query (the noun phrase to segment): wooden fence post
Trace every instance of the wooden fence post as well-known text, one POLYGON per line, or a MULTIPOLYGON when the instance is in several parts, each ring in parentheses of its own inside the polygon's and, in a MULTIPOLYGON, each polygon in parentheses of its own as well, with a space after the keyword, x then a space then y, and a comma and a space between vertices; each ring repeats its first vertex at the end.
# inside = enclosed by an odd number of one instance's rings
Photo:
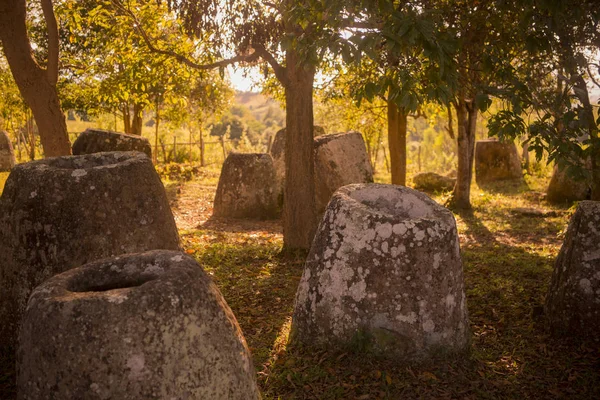
POLYGON ((175 136, 173 136, 173 162, 176 162, 177 160, 177 137, 175 136))
POLYGON ((201 166, 204 167, 205 167, 205 145, 203 137, 203 132, 201 128, 200 133, 200 150, 201 166))
POLYGON ((220 140, 223 152, 223 159, 224 161, 227 157, 227 153, 226 151, 224 135, 220 137, 220 140))

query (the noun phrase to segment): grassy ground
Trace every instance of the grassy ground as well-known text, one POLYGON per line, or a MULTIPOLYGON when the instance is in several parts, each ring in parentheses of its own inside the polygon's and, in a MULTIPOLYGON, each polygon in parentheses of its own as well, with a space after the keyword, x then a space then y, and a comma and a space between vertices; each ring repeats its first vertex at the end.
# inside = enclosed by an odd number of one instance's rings
MULTIPOLYGON (((540 197, 546 181, 529 180, 520 184, 503 184, 482 189, 473 186, 473 211, 455 214, 460 234, 472 334, 472 351, 468 358, 442 361, 417 367, 398 364, 355 352, 329 352, 325 349, 300 349, 286 345, 296 288, 302 272, 302 258, 286 259, 279 255, 282 241, 279 225, 262 223, 240 225, 240 222, 209 220, 210 204, 205 216, 195 228, 184 231, 182 237, 187 252, 194 255, 214 278, 237 317, 253 354, 263 395, 268 399, 279 399, 474 398, 576 398, 587 399, 600 397, 600 355, 598 344, 554 339, 547 334, 539 313, 551 275, 553 263, 561 244, 562 236, 572 210, 548 205, 540 197)), ((175 200, 188 197, 196 182, 179 183, 175 200)))
MULTIPOLYGON (((212 201, 218 177, 218 171, 202 171, 199 178, 184 181, 175 173, 165 182, 186 252, 194 256, 214 279, 236 316, 252 352, 264 399, 411 399, 436 398, 479 399, 600 398, 600 353, 598 344, 550 338, 538 314, 551 276, 553 263, 561 244, 562 236, 572 210, 548 205, 540 197, 546 182, 529 180, 521 184, 505 184, 481 189, 474 185, 472 196, 474 208, 470 211, 455 214, 460 235, 472 335, 472 352, 464 359, 452 359, 419 366, 409 366, 379 359, 355 351, 335 352, 324 349, 295 348, 287 344, 295 291, 302 272, 302 256, 287 258, 280 255, 282 243, 281 227, 279 221, 255 222, 211 219, 212 201)), ((444 196, 436 196, 437 201, 444 202, 444 196)))

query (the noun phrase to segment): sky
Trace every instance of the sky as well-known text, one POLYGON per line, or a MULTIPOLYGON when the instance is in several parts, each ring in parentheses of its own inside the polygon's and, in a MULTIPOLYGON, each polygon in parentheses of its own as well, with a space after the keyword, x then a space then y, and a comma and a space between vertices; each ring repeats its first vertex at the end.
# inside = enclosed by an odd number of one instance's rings
POLYGON ((237 68, 237 69, 232 66, 227 67, 228 72, 231 83, 234 89, 238 91, 246 91, 260 92, 260 87, 253 87, 255 82, 259 82, 259 72, 257 68, 246 69, 246 76, 244 76, 244 70, 241 68, 237 68))

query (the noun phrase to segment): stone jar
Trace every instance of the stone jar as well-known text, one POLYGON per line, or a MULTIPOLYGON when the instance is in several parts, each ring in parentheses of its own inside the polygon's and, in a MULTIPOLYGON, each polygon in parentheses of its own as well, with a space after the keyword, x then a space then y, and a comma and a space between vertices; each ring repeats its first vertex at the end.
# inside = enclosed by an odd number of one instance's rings
POLYGON ((422 172, 424 173, 419 173, 413 176, 414 188, 420 191, 431 192, 436 192, 451 191, 455 187, 456 179, 438 174, 433 172, 422 172))
POLYGON ((514 143, 505 143, 495 140, 482 140, 476 142, 475 155, 476 182, 480 185, 501 180, 522 179, 522 172, 521 163, 514 143))
POLYGON ((236 319, 218 289, 195 260, 179 252, 167 251, 152 251, 97 261, 53 277, 34 290, 25 313, 19 337, 18 364, 18 399, 132 399, 256 399, 260 398, 250 353, 236 319))
POLYGON ((374 184, 356 184, 343 187, 335 193, 321 222, 311 248, 297 293, 292 325, 291 337, 294 342, 342 348, 357 346, 397 360, 420 361, 440 354, 465 352, 469 344, 469 330, 462 265, 455 221, 451 212, 420 192, 401 186, 374 184))
MULTIPOLYGON (((285 157, 286 135, 286 127, 276 132, 270 148, 270 153, 272 156, 277 178, 280 184, 282 193, 285 182, 285 157)), ((313 136, 314 138, 325 135, 325 130, 320 126, 315 125, 313 128, 313 136)))
MULTIPOLYGON (((557 165, 555 165, 547 190, 547 200, 551 203, 570 203, 577 201, 589 199, 591 194, 591 187, 590 182, 583 179, 577 179, 576 177, 569 175, 566 167, 561 168, 557 165)), ((587 161, 584 168, 590 170, 591 168, 591 161, 587 161)))
POLYGON ((99 129, 88 128, 80 134, 73 144, 72 149, 74 155, 80 155, 111 151, 137 151, 145 153, 148 157, 152 158, 151 146, 147 138, 141 136, 122 133, 99 129))
POLYGON ((0 172, 10 171, 16 163, 13 146, 8 135, 5 131, 0 131, 0 172))
POLYGON ((314 140, 315 190, 315 198, 318 216, 325 212, 327 205, 335 191, 345 185, 356 183, 373 183, 373 173, 362 134, 355 131, 321 136, 314 140))
POLYGON ((600 339, 600 202, 594 201, 583 201, 578 204, 577 209, 569 224, 564 241, 556 261, 545 304, 545 314, 551 330, 556 335, 567 335, 600 339))
POLYGON ((278 187, 271 155, 264 153, 231 153, 224 162, 215 196, 213 214, 218 217, 257 219, 271 219, 276 218, 281 214, 277 203, 278 187))
POLYGON ((52 158, 21 164, 12 170, 0 199, 2 214, 0 221, 0 317, 0 338, 3 344, 10 343, 16 335, 16 328, 31 292, 37 286, 52 276, 100 258, 155 249, 179 250, 178 233, 163 186, 149 158, 138 152, 114 152, 52 158))

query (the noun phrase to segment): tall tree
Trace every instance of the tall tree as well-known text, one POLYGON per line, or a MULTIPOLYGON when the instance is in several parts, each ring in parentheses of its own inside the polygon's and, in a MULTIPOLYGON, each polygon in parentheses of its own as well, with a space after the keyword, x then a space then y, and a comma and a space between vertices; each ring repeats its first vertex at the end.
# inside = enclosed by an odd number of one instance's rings
MULTIPOLYGON (((65 0, 56 9, 57 15, 61 16, 62 58, 64 64, 61 82, 63 104, 91 115, 103 112, 108 112, 121 115, 125 133, 141 135, 143 112, 149 108, 167 104, 170 118, 176 117, 173 111, 178 108, 182 116, 188 114, 185 103, 189 103, 192 93, 202 93, 202 87, 207 87, 202 99, 197 99, 194 103, 201 108, 211 108, 225 101, 226 83, 213 71, 201 71, 180 63, 172 57, 150 51, 139 33, 133 28, 131 18, 118 12, 111 0, 90 1, 65 0)), ((202 48, 202 42, 194 42, 186 37, 180 25, 164 4, 131 0, 127 4, 136 10, 136 20, 146 33, 183 53, 202 48)))
POLYGON ((590 183, 592 199, 600 200, 600 118, 595 120, 594 105, 591 101, 588 85, 600 90, 600 63, 597 58, 600 51, 600 8, 594 0, 550 2, 537 0, 527 0, 519 4, 519 14, 514 27, 517 41, 523 44, 518 55, 519 63, 510 71, 511 82, 497 94, 506 100, 509 106, 492 119, 491 128, 495 133, 512 138, 524 134, 539 159, 545 150, 549 155, 549 161, 556 161, 562 169, 567 167, 572 174, 586 179, 590 183), (533 123, 529 124, 523 116, 527 113, 534 113, 533 123))
POLYGON ((365 4, 363 20, 347 28, 360 51, 352 52, 344 49, 340 52, 345 66, 337 66, 337 70, 342 72, 337 80, 347 87, 346 93, 360 103, 364 100, 371 102, 383 100, 387 107, 387 129, 390 152, 390 165, 392 184, 406 185, 406 164, 407 160, 406 143, 409 116, 414 115, 421 105, 429 101, 448 102, 454 81, 452 61, 453 40, 444 31, 443 20, 438 12, 430 7, 426 1, 404 2, 383 2, 365 4))
POLYGON ((451 101, 456 112, 457 128, 457 150, 458 159, 456 183, 450 203, 455 207, 461 209, 471 209, 470 194, 473 172, 473 165, 478 112, 486 110, 492 102, 488 96, 489 88, 495 78, 493 63, 489 61, 494 59, 498 69, 504 56, 503 52, 506 47, 506 39, 503 35, 504 23, 508 21, 507 16, 500 15, 494 1, 482 2, 475 0, 464 0, 448 2, 443 0, 437 2, 446 20, 446 25, 453 31, 458 42, 458 49, 455 56, 456 71, 458 75, 458 86, 451 101))
POLYGON ((33 56, 26 23, 26 0, 5 0, 0 3, 0 39, 12 73, 23 97, 32 110, 39 132, 45 156, 54 156, 67 155, 71 153, 71 149, 64 115, 61 108, 57 92, 59 49, 59 43, 58 28, 51 0, 41 0, 43 14, 47 29, 48 43, 48 57, 45 68, 39 65, 33 56))
MULTIPOLYGON (((314 187, 313 138, 313 83, 319 61, 331 44, 344 40, 342 33, 327 25, 328 18, 311 18, 317 15, 338 14, 343 5, 318 1, 301 3, 290 0, 271 2, 249 1, 245 2, 233 0, 222 2, 214 0, 198 1, 184 1, 169 2, 186 22, 189 31, 197 37, 207 37, 210 31, 216 48, 222 49, 225 45, 234 51, 234 56, 228 59, 221 59, 211 64, 195 65, 199 68, 221 67, 234 62, 256 62, 259 58, 269 65, 285 91, 286 117, 286 185, 284 191, 284 246, 286 250, 309 249, 317 224, 314 187)), ((190 64, 189 60, 178 58, 190 64)), ((154 46, 149 39, 149 46, 154 46)))

